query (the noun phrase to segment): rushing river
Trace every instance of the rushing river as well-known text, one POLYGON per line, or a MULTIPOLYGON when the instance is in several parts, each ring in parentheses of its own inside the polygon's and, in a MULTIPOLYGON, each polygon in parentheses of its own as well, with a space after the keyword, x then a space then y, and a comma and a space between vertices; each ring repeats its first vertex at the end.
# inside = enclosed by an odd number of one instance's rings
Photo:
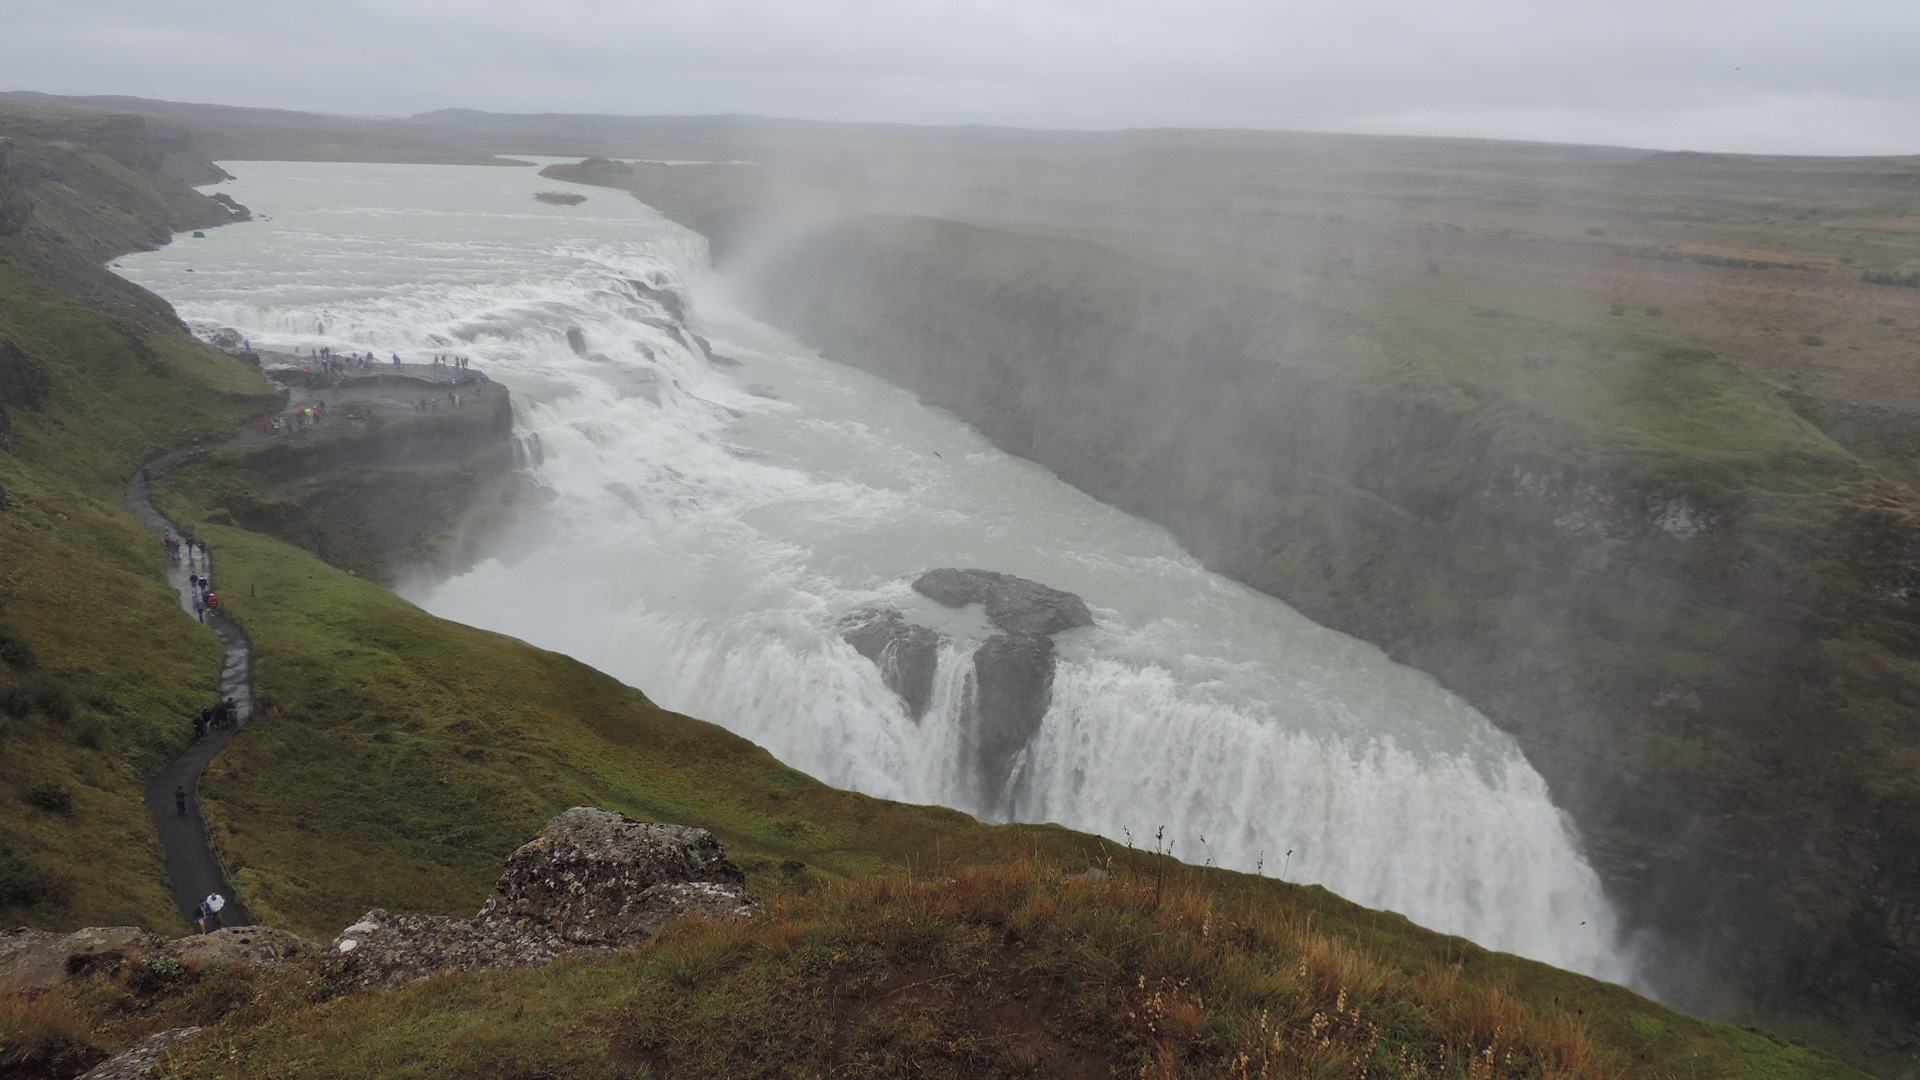
POLYGON ((1428 677, 1259 593, 1206 571, 1162 529, 1099 503, 889 384, 830 361, 725 307, 722 284, 706 279, 704 241, 620 193, 584 187, 580 206, 542 205, 532 193, 567 187, 520 168, 245 162, 226 190, 262 217, 117 263, 124 275, 168 298, 197 330, 230 325, 268 349, 463 354, 513 391, 532 469, 552 500, 470 572, 404 590, 428 611, 568 653, 641 688, 662 705, 725 725, 825 781, 882 797, 950 805, 995 820, 1053 821, 1150 847, 1161 828, 1179 857, 1325 885, 1350 899, 1500 948, 1620 981, 1630 974, 1613 915, 1563 816, 1511 740, 1428 677), (1084 597, 1097 624, 1060 633, 1051 703, 1003 793, 988 798, 963 749, 972 648, 993 631, 977 609, 947 609, 911 591, 912 578, 933 567, 980 567, 1019 575, 1084 597), (930 708, 918 721, 841 634, 848 616, 884 607, 944 634, 930 708), (710 363, 631 279, 691 292, 690 325, 739 366, 710 363))

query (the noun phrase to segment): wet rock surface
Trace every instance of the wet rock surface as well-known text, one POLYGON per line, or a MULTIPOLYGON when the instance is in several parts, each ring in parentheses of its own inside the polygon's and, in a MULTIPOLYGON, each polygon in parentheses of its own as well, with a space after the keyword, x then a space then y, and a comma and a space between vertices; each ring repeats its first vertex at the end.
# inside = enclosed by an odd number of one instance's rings
MULTIPOLYGON (((1000 631, 975 650, 963 741, 977 780, 980 805, 993 813, 1003 809, 1011 796, 1019 755, 1037 732, 1050 701, 1055 665, 1054 633, 1094 624, 1091 612, 1079 596, 1010 574, 980 569, 941 568, 922 573, 911 585, 917 592, 951 608, 981 603, 990 622, 1000 631)), ((907 622, 899 611, 868 609, 848 617, 842 637, 878 667, 887 686, 901 697, 915 721, 924 718, 931 704, 941 635, 928 628, 907 622)))
POLYGON ((1037 732, 1050 701, 1055 665, 1055 647, 1050 637, 1031 634, 1006 634, 993 636, 974 652, 974 706, 966 739, 980 778, 983 806, 1000 807, 1010 793, 1016 759, 1037 732))
POLYGON ((340 964, 345 982, 365 986, 397 986, 441 972, 541 965, 567 953, 612 951, 645 943, 669 920, 696 915, 714 919, 739 918, 751 913, 743 875, 708 831, 688 827, 643 823, 600 808, 576 807, 553 818, 534 839, 511 855, 494 892, 473 919, 371 911, 333 940, 327 952, 340 964))
POLYGON ((906 622, 897 611, 867 611, 856 615, 842 636, 858 652, 879 667, 886 686, 901 697, 914 720, 923 719, 931 701, 941 635, 928 628, 906 622))
POLYGON ((928 571, 912 582, 914 590, 949 607, 961 607, 973 603, 983 603, 987 617, 996 627, 1011 634, 1046 635, 1093 624, 1091 613, 1079 596, 1012 575, 987 570, 942 568, 928 571))

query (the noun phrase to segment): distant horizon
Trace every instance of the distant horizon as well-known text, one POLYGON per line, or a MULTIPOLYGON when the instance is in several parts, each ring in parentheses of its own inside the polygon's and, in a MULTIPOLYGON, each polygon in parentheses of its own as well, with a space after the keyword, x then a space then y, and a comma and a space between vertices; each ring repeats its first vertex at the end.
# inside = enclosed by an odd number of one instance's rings
POLYGON ((1241 130, 1443 138, 1789 156, 1901 156, 1920 152, 1920 5, 1873 0, 1823 7, 1770 0, 1585 0, 1550 6, 1523 0, 1463 0, 1440 8, 1415 0, 1212 0, 1192 6, 1161 0, 821 0, 801 7, 764 0, 708 0, 687 4, 557 0, 536 10, 504 0, 318 0, 303 4, 186 0, 158 7, 129 0, 14 0, 0 44, 0 72, 52 95, 107 94, 175 102, 248 100, 249 106, 352 118, 413 116, 452 107, 521 115, 790 117, 835 122, 1056 131, 1241 130))
POLYGON ((21 96, 49 99, 50 103, 127 101, 186 107, 288 114, 325 119, 382 124, 415 121, 441 114, 465 114, 502 118, 561 118, 587 120, 749 120, 773 123, 845 127, 961 131, 1000 131, 1036 134, 1101 135, 1164 132, 1315 136, 1332 138, 1389 139, 1550 146, 1656 154, 1692 154, 1735 157, 1852 158, 1891 158, 1920 157, 1920 148, 1907 152, 1867 153, 1838 153, 1738 151, 1464 134, 1406 133, 1274 127, 1177 125, 1118 127, 1043 127, 1004 123, 930 123, 793 116, 740 112, 713 113, 518 111, 450 105, 413 113, 354 113, 117 93, 57 93, 27 88, 0 89, 0 101, 21 96))

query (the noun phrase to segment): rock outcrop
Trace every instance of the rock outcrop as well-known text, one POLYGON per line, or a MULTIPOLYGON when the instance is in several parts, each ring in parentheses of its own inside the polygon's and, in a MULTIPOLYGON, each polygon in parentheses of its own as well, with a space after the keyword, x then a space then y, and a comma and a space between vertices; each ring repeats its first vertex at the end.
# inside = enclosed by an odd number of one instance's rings
MULTIPOLYGON (((1018 756, 1037 732, 1050 701, 1055 662, 1054 633, 1094 624, 1091 613, 1081 597, 1024 578, 982 569, 939 568, 922 573, 911 585, 917 592, 951 608, 981 604, 989 621, 1000 631, 975 649, 962 744, 977 782, 978 809, 989 814, 1004 810, 1011 793, 1018 756)), ((907 622, 898 611, 866 609, 846 619, 842 637, 880 669, 885 685, 899 695, 916 722, 924 718, 931 703, 941 637, 933 630, 907 622)))
POLYGON ((906 622, 898 611, 869 611, 856 614, 848 622, 842 638, 880 669, 884 683, 903 700, 911 717, 917 721, 923 719, 931 700, 937 666, 940 635, 925 627, 906 622))
POLYGON ((924 573, 913 582, 914 590, 952 608, 975 603, 983 604, 988 619, 998 628, 1013 635, 1049 635, 1068 629, 1094 625, 1091 614, 1083 600, 1076 595, 1012 575, 988 570, 941 568, 924 573))
POLYGON ((157 947, 155 939, 140 927, 90 927, 63 935, 21 927, 0 934, 0 994, 49 990, 72 978, 98 973, 114 973, 130 960, 157 947))
POLYGON ((174 1029, 154 1034, 126 1050, 107 1059, 80 1076, 79 1080, 142 1080, 157 1075, 171 1053, 183 1047, 201 1031, 202 1027, 195 1026, 174 1029))
POLYGON ((64 935, 20 927, 0 934, 0 994, 41 992, 70 980, 96 974, 113 975, 141 957, 170 957, 198 967, 221 966, 263 967, 315 954, 319 944, 284 930, 258 926, 229 927, 207 934, 161 939, 136 926, 84 928, 64 935))
POLYGON ((458 573, 480 557, 485 541, 507 525, 538 492, 521 468, 509 390, 496 382, 476 391, 473 373, 461 374, 460 406, 418 411, 414 403, 424 398, 445 405, 450 386, 384 365, 375 365, 369 373, 346 377, 305 371, 294 356, 267 353, 269 377, 291 389, 296 404, 309 404, 316 393, 323 394, 331 414, 323 425, 257 447, 245 457, 248 480, 222 494, 222 505, 238 524, 308 550, 336 567, 375 581, 392 582, 398 567, 431 567, 435 573, 458 573))
POLYGON ((1011 793, 1016 759, 1038 730, 1050 701, 1055 662, 1053 633, 1094 624, 1091 614, 1081 597, 1023 578, 989 570, 942 568, 926 572, 913 582, 914 590, 952 608, 981 603, 990 622, 1003 633, 990 638, 974 652, 973 698, 965 744, 979 779, 981 806, 990 811, 1002 806, 1011 793))
POLYGON ((196 966, 231 966, 264 967, 313 955, 321 948, 318 943, 285 930, 257 925, 224 928, 205 935, 191 935, 175 939, 160 946, 160 952, 196 966))
POLYGON ((511 855, 492 895, 473 919, 390 913, 376 908, 336 937, 330 947, 348 982, 365 986, 397 986, 441 972, 541 965, 567 953, 601 953, 643 944, 671 920, 694 915, 715 919, 738 918, 752 913, 743 875, 708 831, 683 826, 642 823, 600 808, 575 807, 551 819, 536 837, 511 855))

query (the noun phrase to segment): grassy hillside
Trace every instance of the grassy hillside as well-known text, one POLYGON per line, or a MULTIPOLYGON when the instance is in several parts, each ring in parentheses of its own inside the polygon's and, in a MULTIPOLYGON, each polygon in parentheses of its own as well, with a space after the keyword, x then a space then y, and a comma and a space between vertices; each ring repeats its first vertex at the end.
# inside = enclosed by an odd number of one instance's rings
POLYGON ((165 890, 158 847, 139 797, 145 778, 189 736, 188 716, 207 703, 215 688, 218 642, 181 611, 161 578, 165 552, 122 508, 124 485, 144 460, 203 438, 222 438, 269 401, 264 383, 241 364, 194 343, 159 301, 101 271, 92 260, 187 222, 166 198, 124 166, 79 140, 60 145, 16 144, 11 155, 12 194, 32 207, 32 217, 0 241, 0 550, 0 623, 13 647, 0 667, 0 875, 0 920, 51 925, 134 922, 166 928, 178 924, 165 890), (30 168, 38 173, 30 189, 17 179, 30 168))
POLYGON ((1758 1032, 1679 1017, 1621 990, 1417 930, 1396 917, 1355 909, 1322 892, 1122 853, 1101 861, 1107 877, 1082 874, 1083 860, 1024 854, 986 865, 930 865, 918 871, 771 893, 762 912, 743 924, 679 923, 645 948, 596 962, 564 961, 546 969, 443 976, 400 991, 335 996, 324 962, 264 973, 136 968, 127 978, 86 981, 30 1008, 0 1006, 0 1053, 81 1056, 186 1022, 211 1026, 166 1074, 179 1077, 548 1076, 1182 1077, 1607 1078, 1725 1077, 1746 1080, 1858 1076, 1829 1057, 1758 1032))

